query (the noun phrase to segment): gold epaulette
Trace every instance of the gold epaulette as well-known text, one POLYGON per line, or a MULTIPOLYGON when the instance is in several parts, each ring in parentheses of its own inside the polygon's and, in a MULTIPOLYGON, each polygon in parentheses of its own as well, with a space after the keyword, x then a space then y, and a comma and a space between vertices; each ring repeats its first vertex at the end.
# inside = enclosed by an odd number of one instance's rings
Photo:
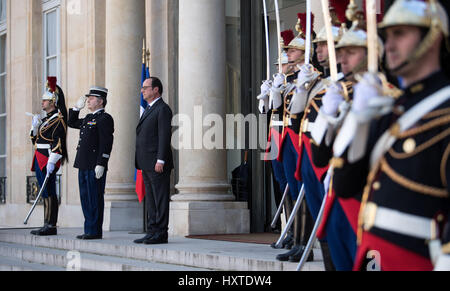
POLYGON ((385 75, 381 74, 378 74, 382 82, 382 92, 383 96, 389 96, 395 98, 393 99, 397 99, 401 97, 404 93, 404 92, 389 82, 388 81, 385 75))

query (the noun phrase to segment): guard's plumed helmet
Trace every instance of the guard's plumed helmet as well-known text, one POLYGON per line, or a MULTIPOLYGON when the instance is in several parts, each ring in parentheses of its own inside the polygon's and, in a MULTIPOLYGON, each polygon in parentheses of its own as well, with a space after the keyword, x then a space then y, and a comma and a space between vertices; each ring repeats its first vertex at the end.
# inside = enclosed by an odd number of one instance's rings
MULTIPOLYGON (((305 51, 306 49, 306 43, 307 21, 307 17, 306 13, 298 13, 298 21, 296 27, 298 34, 287 46, 284 46, 284 49, 296 49, 305 51)), ((312 14, 311 17, 311 30, 313 33, 314 21, 314 14, 312 14)))
POLYGON ((445 36, 449 36, 449 23, 448 16, 445 10, 439 2, 435 0, 424 1, 418 0, 397 0, 388 11, 383 21, 379 24, 379 28, 382 29, 389 27, 402 25, 415 26, 426 28, 430 28, 436 29, 443 33, 445 36))
POLYGON ((53 101, 54 104, 57 105, 59 100, 59 94, 57 86, 57 78, 55 77, 48 77, 47 79, 46 88, 46 92, 43 94, 42 99, 43 100, 53 101))
MULTIPOLYGON (((347 20, 345 13, 350 0, 330 0, 330 12, 332 20, 332 31, 335 44, 341 39, 343 33, 346 31, 345 26, 347 20)), ((327 33, 325 25, 317 35, 313 42, 314 43, 327 42, 327 33)))
POLYGON ((388 11, 384 19, 379 25, 379 27, 382 31, 387 28, 397 26, 413 26, 428 29, 428 32, 419 45, 403 64, 396 68, 391 69, 391 72, 399 71, 401 68, 420 59, 435 43, 441 33, 448 39, 449 35, 449 20, 447 12, 441 4, 436 0, 429 0, 425 1, 417 0, 397 0, 388 11))

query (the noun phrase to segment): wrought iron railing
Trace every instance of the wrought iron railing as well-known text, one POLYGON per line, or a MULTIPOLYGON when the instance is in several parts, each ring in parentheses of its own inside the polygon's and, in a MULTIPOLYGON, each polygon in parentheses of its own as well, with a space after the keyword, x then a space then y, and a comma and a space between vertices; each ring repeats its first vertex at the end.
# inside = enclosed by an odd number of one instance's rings
MULTIPOLYGON (((27 176, 27 203, 32 205, 35 201, 39 193, 40 189, 39 183, 38 182, 36 176, 27 176)), ((56 192, 58 199, 59 203, 61 203, 61 175, 57 175, 56 178, 56 192)), ((43 201, 41 198, 37 205, 43 205, 43 201)))
POLYGON ((6 202, 6 177, 0 177, 0 204, 5 204, 6 202))

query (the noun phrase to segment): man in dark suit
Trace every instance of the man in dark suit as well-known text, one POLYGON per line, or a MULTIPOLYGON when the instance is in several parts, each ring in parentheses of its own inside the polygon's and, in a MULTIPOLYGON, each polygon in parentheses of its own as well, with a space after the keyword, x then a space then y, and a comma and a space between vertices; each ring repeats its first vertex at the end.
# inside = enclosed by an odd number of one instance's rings
POLYGON ((148 232, 145 237, 134 241, 135 243, 154 244, 164 244, 168 242, 169 206, 170 198, 170 177, 171 171, 174 167, 173 162, 171 146, 171 139, 172 131, 171 126, 172 116, 172 112, 169 106, 165 103, 161 97, 163 93, 163 87, 161 81, 155 77, 151 77, 144 82, 141 91, 145 100, 149 104, 142 116, 137 127, 136 150, 135 159, 136 169, 142 170, 146 193, 147 220, 148 232))
POLYGON ((74 167, 79 169, 79 181, 80 197, 83 213, 85 218, 84 229, 84 234, 76 237, 79 239, 85 240, 102 239, 102 230, 104 210, 104 197, 106 178, 110 156, 112 149, 113 143, 114 123, 113 119, 104 109, 107 103, 107 96, 108 90, 100 87, 92 87, 87 95, 80 98, 76 106, 70 110, 68 123, 69 127, 80 130, 80 135, 74 167), (84 109, 86 102, 88 109, 92 112, 83 119, 79 119, 80 110, 84 109))

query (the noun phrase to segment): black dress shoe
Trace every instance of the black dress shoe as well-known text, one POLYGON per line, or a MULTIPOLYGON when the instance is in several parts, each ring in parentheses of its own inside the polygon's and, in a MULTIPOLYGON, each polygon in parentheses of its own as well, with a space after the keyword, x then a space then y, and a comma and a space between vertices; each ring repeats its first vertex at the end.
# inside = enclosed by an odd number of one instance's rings
POLYGON ((102 235, 85 235, 87 234, 83 235, 81 239, 84 240, 98 240, 102 239, 102 235))
POLYGON ((134 240, 133 242, 136 244, 142 244, 147 240, 151 239, 154 235, 153 233, 151 233, 147 234, 145 237, 138 239, 134 240))
MULTIPOLYGON (((302 246, 298 251, 296 254, 290 256, 289 258, 289 262, 300 262, 301 259, 303 255, 305 250, 305 246, 302 246)), ((308 254, 307 262, 311 262, 314 261, 314 257, 313 250, 311 250, 309 256, 308 254)))
POLYGON ((303 246, 299 245, 294 245, 292 249, 288 252, 284 254, 277 255, 276 258, 277 260, 282 261, 288 261, 290 256, 295 255, 299 250, 303 246))
POLYGON ((149 239, 145 240, 143 243, 147 245, 163 244, 167 244, 168 242, 168 234, 166 233, 157 233, 149 239))
POLYGON ((85 234, 81 235, 80 235, 76 237, 77 239, 82 240, 84 238, 85 234))

